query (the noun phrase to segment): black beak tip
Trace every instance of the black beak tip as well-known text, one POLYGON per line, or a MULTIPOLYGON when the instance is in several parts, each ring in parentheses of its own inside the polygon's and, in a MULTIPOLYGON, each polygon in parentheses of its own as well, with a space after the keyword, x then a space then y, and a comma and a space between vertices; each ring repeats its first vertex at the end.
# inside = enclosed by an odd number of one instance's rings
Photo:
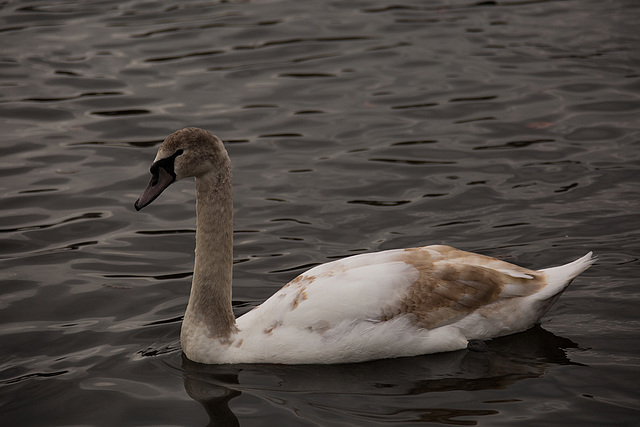
POLYGON ((134 209, 135 207, 136 211, 139 211, 144 207, 139 205, 139 198, 134 204, 134 209))

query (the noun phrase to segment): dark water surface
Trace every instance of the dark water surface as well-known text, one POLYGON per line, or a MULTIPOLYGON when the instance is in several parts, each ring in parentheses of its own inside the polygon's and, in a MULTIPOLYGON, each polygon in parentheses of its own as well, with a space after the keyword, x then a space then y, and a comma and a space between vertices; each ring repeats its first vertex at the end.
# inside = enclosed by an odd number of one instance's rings
POLYGON ((278 425, 362 426, 425 423, 456 425, 638 425, 640 418, 640 31, 640 3, 635 0, 533 1, 235 1, 43 1, 1 1, 0 5, 0 418, 2 426, 278 425), (131 206, 148 181, 148 169, 159 143, 171 132, 189 124, 209 129, 225 140, 234 165, 236 202, 234 303, 239 314, 256 305, 309 266, 364 251, 445 243, 537 268, 565 263, 594 250, 600 262, 578 278, 536 329, 489 342, 488 352, 461 352, 339 366, 198 366, 182 360, 178 334, 191 280, 194 239, 194 183, 178 183, 149 208, 137 214, 131 206))

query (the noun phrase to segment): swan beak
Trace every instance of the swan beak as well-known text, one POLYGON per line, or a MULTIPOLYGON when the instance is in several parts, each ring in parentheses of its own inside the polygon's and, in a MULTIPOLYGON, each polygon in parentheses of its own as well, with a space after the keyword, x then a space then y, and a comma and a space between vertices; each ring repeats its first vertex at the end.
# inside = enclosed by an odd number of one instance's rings
POLYGON ((163 167, 152 168, 153 175, 146 188, 142 194, 134 204, 135 209, 139 211, 143 208, 151 203, 171 184, 175 181, 175 175, 172 174, 163 167))

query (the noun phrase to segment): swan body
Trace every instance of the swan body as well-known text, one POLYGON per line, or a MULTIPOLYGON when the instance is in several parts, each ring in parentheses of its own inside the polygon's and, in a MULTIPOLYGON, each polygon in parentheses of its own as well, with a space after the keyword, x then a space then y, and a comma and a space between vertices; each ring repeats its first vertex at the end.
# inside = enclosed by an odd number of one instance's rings
POLYGON ((138 210, 149 204, 174 181, 195 175, 197 220, 195 265, 191 293, 181 331, 182 348, 187 357, 196 362, 211 364, 232 363, 345 363, 465 349, 470 340, 487 339, 523 331, 533 326, 553 304, 573 279, 595 262, 591 252, 579 259, 566 265, 535 271, 492 258, 439 245, 393 250, 357 255, 317 266, 300 275, 259 306, 236 319, 232 313, 231 288, 233 214, 230 161, 222 142, 210 132, 195 128, 186 128, 170 135, 162 144, 151 168, 152 180, 135 205, 138 210))

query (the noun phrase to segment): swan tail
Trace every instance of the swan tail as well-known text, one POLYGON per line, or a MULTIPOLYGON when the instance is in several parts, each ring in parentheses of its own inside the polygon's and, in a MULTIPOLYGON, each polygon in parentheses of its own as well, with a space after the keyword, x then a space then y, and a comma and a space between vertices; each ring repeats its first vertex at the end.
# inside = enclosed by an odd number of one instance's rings
POLYGON ((538 270, 545 274, 547 279, 547 284, 544 289, 540 291, 537 295, 540 299, 552 298, 558 296, 568 287, 572 280, 596 262, 597 258, 593 256, 593 252, 589 252, 588 254, 570 263, 555 267, 538 270))

